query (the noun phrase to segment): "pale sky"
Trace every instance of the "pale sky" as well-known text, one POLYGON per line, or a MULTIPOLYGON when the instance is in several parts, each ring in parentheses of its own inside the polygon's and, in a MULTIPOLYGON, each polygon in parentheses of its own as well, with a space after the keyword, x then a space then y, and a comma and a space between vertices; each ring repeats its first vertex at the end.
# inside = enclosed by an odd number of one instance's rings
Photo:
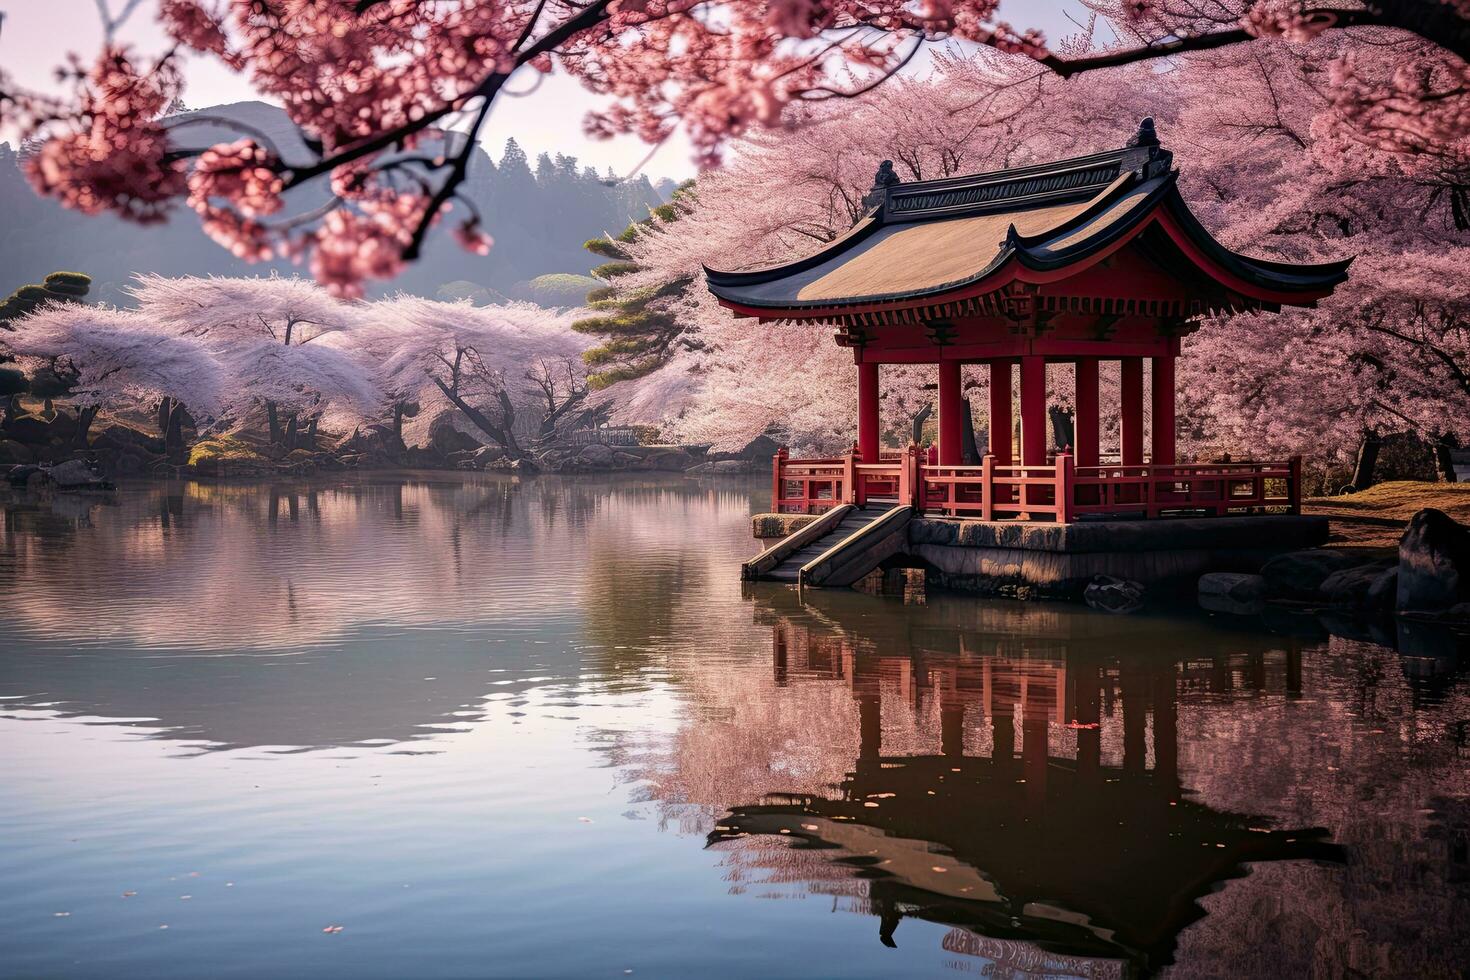
MULTIPOLYGON (((603 173, 610 165, 618 175, 625 175, 648 155, 649 146, 630 136, 608 141, 592 141, 582 134, 581 119, 599 100, 563 74, 545 78, 535 92, 522 98, 498 98, 481 139, 496 159, 507 137, 514 136, 533 160, 540 151, 568 153, 603 173)), ((99 45, 101 29, 95 0, 0 0, 4 18, 0 34, 0 65, 22 86, 39 90, 54 87, 53 71, 72 50, 90 59, 99 45)), ((191 109, 256 98, 247 81, 208 57, 194 57, 185 64, 185 101, 191 109)), ((1002 0, 1003 16, 1013 24, 1041 27, 1052 40, 1076 31, 1061 13, 1069 0, 1002 0)), ((666 176, 681 179, 694 174, 689 144, 681 131, 661 146, 644 170, 653 180, 666 176)), ((155 0, 145 0, 120 33, 119 38, 146 52, 160 52, 166 44, 154 21, 155 0)), ((525 89, 530 79, 512 78, 510 90, 525 89)), ((15 133, 0 129, 0 140, 14 140, 15 133)), ((109 0, 115 10, 123 0, 109 0)))

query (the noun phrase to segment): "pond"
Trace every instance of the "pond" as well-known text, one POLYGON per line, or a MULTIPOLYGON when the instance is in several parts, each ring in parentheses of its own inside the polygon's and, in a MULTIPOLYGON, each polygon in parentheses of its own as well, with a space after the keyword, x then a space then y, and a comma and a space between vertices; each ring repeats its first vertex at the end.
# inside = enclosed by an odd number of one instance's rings
POLYGON ((1459 638, 1404 624, 1394 635, 1282 614, 1266 622, 1190 614, 1111 617, 1081 608, 937 595, 798 594, 779 586, 741 587, 736 566, 754 551, 747 519, 769 491, 764 481, 702 482, 680 477, 577 480, 410 473, 263 485, 137 484, 103 499, 8 500, 0 539, 0 976, 197 977, 705 976, 1146 975, 1458 976, 1470 966, 1470 658, 1459 638))

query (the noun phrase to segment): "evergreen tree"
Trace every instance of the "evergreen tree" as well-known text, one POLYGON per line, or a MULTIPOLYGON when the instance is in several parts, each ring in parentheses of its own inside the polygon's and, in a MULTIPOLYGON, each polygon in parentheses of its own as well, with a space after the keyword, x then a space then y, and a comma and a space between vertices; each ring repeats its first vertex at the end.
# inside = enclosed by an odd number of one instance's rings
POLYGON ((81 302, 88 294, 92 280, 89 276, 74 272, 58 271, 47 275, 42 283, 24 285, 18 288, 0 303, 0 327, 11 329, 7 322, 23 318, 45 302, 81 302))
POLYGON ((682 198, 692 193, 693 180, 680 184, 667 203, 652 209, 647 219, 631 224, 615 238, 604 237, 587 241, 584 248, 609 260, 593 269, 591 274, 609 283, 587 294, 587 305, 600 314, 573 322, 572 329, 604 338, 603 343, 584 352, 583 357, 589 368, 588 383, 595 389, 646 375, 667 361, 682 330, 674 317, 659 301, 681 292, 690 283, 686 277, 654 287, 620 288, 615 280, 638 269, 623 246, 660 225, 676 221, 687 210, 682 198))

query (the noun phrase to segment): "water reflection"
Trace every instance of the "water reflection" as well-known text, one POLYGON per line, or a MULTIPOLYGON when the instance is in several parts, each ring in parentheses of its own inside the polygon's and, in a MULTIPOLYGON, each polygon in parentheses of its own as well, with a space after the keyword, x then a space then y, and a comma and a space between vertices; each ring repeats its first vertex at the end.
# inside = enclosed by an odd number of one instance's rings
MULTIPOLYGON (((986 971, 1106 976, 1155 971, 1177 959, 1180 934, 1202 918, 1228 881, 1280 864, 1278 892, 1341 900, 1337 920, 1323 915, 1311 941, 1272 947, 1275 956, 1300 956, 1304 969, 1334 959, 1317 930, 1341 936, 1341 954, 1442 971, 1441 950, 1404 943, 1371 905, 1389 889, 1339 890, 1345 879, 1392 877, 1401 903, 1470 910, 1470 827, 1461 741, 1422 708, 1466 709, 1464 695, 1443 682, 1430 699, 1417 682, 1425 658, 1320 635, 1282 635, 1233 621, 1095 616, 1073 609, 934 596, 917 609, 867 597, 756 588, 750 601, 770 632, 769 667, 762 681, 732 671, 701 689, 702 720, 685 728, 673 753, 642 771, 688 830, 698 823, 698 802, 710 802, 708 838, 736 892, 775 897, 829 895, 839 908, 873 917, 877 942, 899 944, 910 917, 954 927, 940 942, 961 960, 982 957, 986 971), (1373 799, 1374 813, 1353 812, 1355 800, 1373 799), (1404 827, 1419 823, 1423 837, 1404 837, 1404 827)), ((1466 660, 1454 636, 1439 635, 1433 675, 1443 680, 1462 674, 1466 660)), ((1226 915, 1185 935, 1225 944, 1239 917, 1226 915)), ((1208 951, 1225 962, 1242 954, 1226 945, 1208 951)), ((1441 939, 1460 949, 1465 939, 1443 925, 1441 939)))
POLYGON ((1098 616, 1084 609, 930 595, 922 605, 863 595, 742 587, 730 571, 752 551, 747 518, 763 488, 658 477, 591 482, 411 473, 263 485, 140 484, 110 499, 0 500, 0 878, 0 974, 196 976, 202 961, 226 975, 396 976, 637 974, 1054 975, 1113 976, 1173 968, 1183 975, 1455 975, 1470 959, 1470 705, 1463 640, 1414 622, 1383 627, 1272 613, 1268 620, 1098 616))
POLYGON ((1203 914, 1195 901, 1226 879, 1242 875, 1244 862, 1298 859, 1342 860, 1322 828, 1274 829, 1263 819, 1210 808, 1183 794, 1178 771, 1177 701, 1245 688, 1301 694, 1301 657, 1298 645, 1232 637, 1180 664, 1156 656, 1156 642, 1169 636, 1166 623, 1052 613, 1025 616, 1025 630, 1005 609, 968 607, 941 601, 918 629, 886 629, 872 622, 857 636, 795 611, 772 617, 774 684, 840 682, 857 706, 858 756, 832 794, 773 797, 733 809, 709 835, 713 846, 762 834, 785 837, 775 850, 747 844, 743 862, 782 867, 790 849, 816 849, 866 883, 863 906, 879 919, 879 939, 891 946, 901 919, 911 915, 972 930, 990 942, 979 947, 953 936, 956 951, 982 948, 990 955, 1028 944, 1071 957, 1113 957, 1146 966, 1169 962, 1176 933, 1203 914), (938 746, 921 746, 913 733, 885 752, 885 705, 898 702, 888 714, 937 721, 938 746))

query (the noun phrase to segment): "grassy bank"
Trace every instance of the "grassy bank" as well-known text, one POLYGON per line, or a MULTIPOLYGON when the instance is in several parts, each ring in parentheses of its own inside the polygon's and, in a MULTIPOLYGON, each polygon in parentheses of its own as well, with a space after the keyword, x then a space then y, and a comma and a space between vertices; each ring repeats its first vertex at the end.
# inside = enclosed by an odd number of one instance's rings
POLYGON ((1310 498, 1303 502, 1303 513, 1327 515, 1331 520, 1333 534, 1329 545, 1355 547, 1396 547, 1405 526, 1414 513, 1425 508, 1439 509, 1460 523, 1470 523, 1470 483, 1439 483, 1412 481, 1395 481, 1381 484, 1359 493, 1332 497, 1310 498))

